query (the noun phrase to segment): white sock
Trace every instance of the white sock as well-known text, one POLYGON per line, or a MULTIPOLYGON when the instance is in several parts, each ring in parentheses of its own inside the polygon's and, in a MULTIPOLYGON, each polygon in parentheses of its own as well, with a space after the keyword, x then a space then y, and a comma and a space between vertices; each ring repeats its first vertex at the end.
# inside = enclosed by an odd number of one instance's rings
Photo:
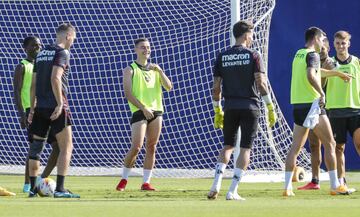
POLYGON ((150 183, 151 176, 152 174, 152 170, 143 169, 143 183, 150 183))
POLYGON ((338 179, 340 185, 345 185, 344 177, 342 177, 338 179))
POLYGON ((339 181, 337 177, 337 170, 331 170, 333 171, 328 171, 329 175, 331 188, 334 189, 338 188, 340 185, 339 181))
POLYGON ((122 179, 126 179, 127 180, 129 176, 131 169, 132 168, 129 168, 123 167, 122 178, 122 179))
POLYGON ((227 164, 221 163, 217 163, 215 170, 215 175, 213 184, 211 188, 211 191, 218 192, 220 191, 221 185, 222 180, 224 171, 225 171, 226 165, 227 164))
POLYGON ((229 192, 233 193, 237 192, 238 185, 241 180, 242 177, 245 171, 239 168, 235 168, 234 170, 234 174, 232 180, 232 182, 229 188, 229 192))
POLYGON ((293 171, 285 171, 285 187, 284 185, 285 190, 292 190, 292 183, 293 171))

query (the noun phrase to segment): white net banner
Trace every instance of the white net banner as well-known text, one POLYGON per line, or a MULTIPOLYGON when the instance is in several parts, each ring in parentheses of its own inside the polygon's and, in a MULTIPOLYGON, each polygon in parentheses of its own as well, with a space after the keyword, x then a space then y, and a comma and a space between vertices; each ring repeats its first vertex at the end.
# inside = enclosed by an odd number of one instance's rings
MULTIPOLYGON (((152 47, 151 62, 158 63, 173 82, 175 88, 170 92, 164 94, 165 111, 162 134, 157 148, 155 176, 198 177, 212 176, 218 153, 223 144, 222 131, 214 129, 211 90, 213 77, 212 72, 213 61, 219 52, 230 46, 231 13, 230 1, 218 0, 132 0, 122 1, 108 0, 98 1, 92 0, 56 1, 0 1, 0 76, 1 81, 0 126, 0 173, 23 173, 23 167, 28 148, 25 131, 20 129, 19 121, 13 99, 13 75, 15 67, 25 55, 22 46, 22 39, 29 35, 37 35, 45 45, 53 43, 55 36, 55 29, 60 23, 69 22, 76 26, 78 33, 74 46, 71 50, 70 83, 70 93, 69 97, 73 127, 74 149, 71 165, 71 174, 86 175, 103 175, 120 174, 124 157, 130 146, 130 113, 122 87, 122 70, 133 62, 135 56, 133 50, 134 40, 140 37, 149 37, 152 47)), ((255 141, 249 169, 255 171, 282 171, 285 157, 291 143, 292 133, 276 103, 279 118, 279 122, 271 132, 267 129, 265 119, 261 119, 258 136, 255 141)), ((252 19, 256 24, 254 46, 263 56, 263 60, 267 62, 268 39, 272 11, 275 4, 274 0, 245 0, 240 3, 241 19, 252 19)), ((299 158, 299 165, 309 169, 309 157, 304 151, 299 158)), ((136 162, 135 168, 141 168, 144 156, 144 149, 136 162)), ((45 150, 41 161, 44 165, 50 150, 50 144, 45 150)))

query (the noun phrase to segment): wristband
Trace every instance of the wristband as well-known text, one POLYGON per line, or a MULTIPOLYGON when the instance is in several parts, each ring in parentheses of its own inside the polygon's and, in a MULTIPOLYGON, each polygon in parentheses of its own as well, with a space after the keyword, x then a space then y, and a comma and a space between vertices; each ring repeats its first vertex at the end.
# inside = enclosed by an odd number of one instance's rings
POLYGON ((213 101, 213 106, 216 107, 220 107, 221 105, 220 101, 213 101))

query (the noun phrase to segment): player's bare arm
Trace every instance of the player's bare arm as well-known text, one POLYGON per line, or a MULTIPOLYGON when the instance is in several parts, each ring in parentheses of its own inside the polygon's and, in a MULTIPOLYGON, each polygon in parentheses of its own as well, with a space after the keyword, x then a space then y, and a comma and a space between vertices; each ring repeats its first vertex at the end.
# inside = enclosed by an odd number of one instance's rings
POLYGON ((20 124, 23 129, 27 126, 26 114, 25 114, 21 99, 21 92, 23 85, 23 81, 25 70, 25 68, 23 64, 18 64, 15 69, 13 85, 14 85, 14 98, 15 102, 20 118, 20 124))
POLYGON ((52 120, 56 120, 60 115, 62 111, 63 107, 62 87, 62 76, 64 72, 64 70, 62 67, 58 66, 53 66, 51 78, 51 82, 52 90, 56 100, 57 104, 50 118, 52 120))
POLYGON ((262 96, 267 95, 269 91, 268 90, 267 81, 267 77, 265 73, 259 72, 257 72, 253 75, 255 76, 255 80, 257 87, 259 91, 262 96))
POLYGON ((345 81, 345 82, 349 82, 352 78, 355 78, 350 74, 334 70, 330 70, 323 68, 321 68, 321 76, 324 77, 331 77, 336 76, 345 81))
POLYGON ((254 74, 255 78, 255 82, 260 93, 266 105, 267 109, 268 112, 267 112, 269 127, 273 127, 278 119, 276 114, 274 105, 272 101, 271 96, 269 93, 268 86, 268 79, 266 74, 262 72, 255 72, 254 74))
POLYGON ((168 77, 166 75, 162 69, 158 64, 153 64, 153 63, 149 65, 149 68, 153 70, 158 72, 160 76, 162 86, 167 90, 165 91, 170 91, 173 87, 172 83, 168 77))
POLYGON ((214 81, 212 90, 213 100, 214 101, 220 101, 221 99, 221 86, 222 78, 220 77, 214 77, 214 81))
POLYGON ((318 80, 315 74, 320 72, 316 72, 316 69, 312 67, 308 67, 307 70, 307 78, 309 82, 315 89, 320 95, 320 103, 319 101, 320 106, 324 106, 325 104, 325 99, 324 101, 325 94, 322 89, 321 85, 321 81, 318 80))
POLYGON ((145 117, 148 119, 150 119, 154 117, 153 112, 145 107, 140 101, 136 99, 136 98, 132 93, 132 80, 133 70, 130 68, 132 67, 126 67, 123 73, 124 74, 123 79, 123 86, 125 94, 126 99, 129 101, 143 112, 145 117))

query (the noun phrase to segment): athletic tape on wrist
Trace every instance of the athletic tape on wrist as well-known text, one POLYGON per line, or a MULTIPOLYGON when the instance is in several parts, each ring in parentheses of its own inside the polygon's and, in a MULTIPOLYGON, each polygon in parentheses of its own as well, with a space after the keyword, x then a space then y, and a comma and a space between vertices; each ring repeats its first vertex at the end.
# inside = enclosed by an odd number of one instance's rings
POLYGON ((221 105, 220 101, 213 101, 213 106, 216 107, 220 107, 221 105))
POLYGON ((269 94, 265 95, 263 95, 262 98, 266 104, 271 104, 272 102, 271 95, 269 94))

